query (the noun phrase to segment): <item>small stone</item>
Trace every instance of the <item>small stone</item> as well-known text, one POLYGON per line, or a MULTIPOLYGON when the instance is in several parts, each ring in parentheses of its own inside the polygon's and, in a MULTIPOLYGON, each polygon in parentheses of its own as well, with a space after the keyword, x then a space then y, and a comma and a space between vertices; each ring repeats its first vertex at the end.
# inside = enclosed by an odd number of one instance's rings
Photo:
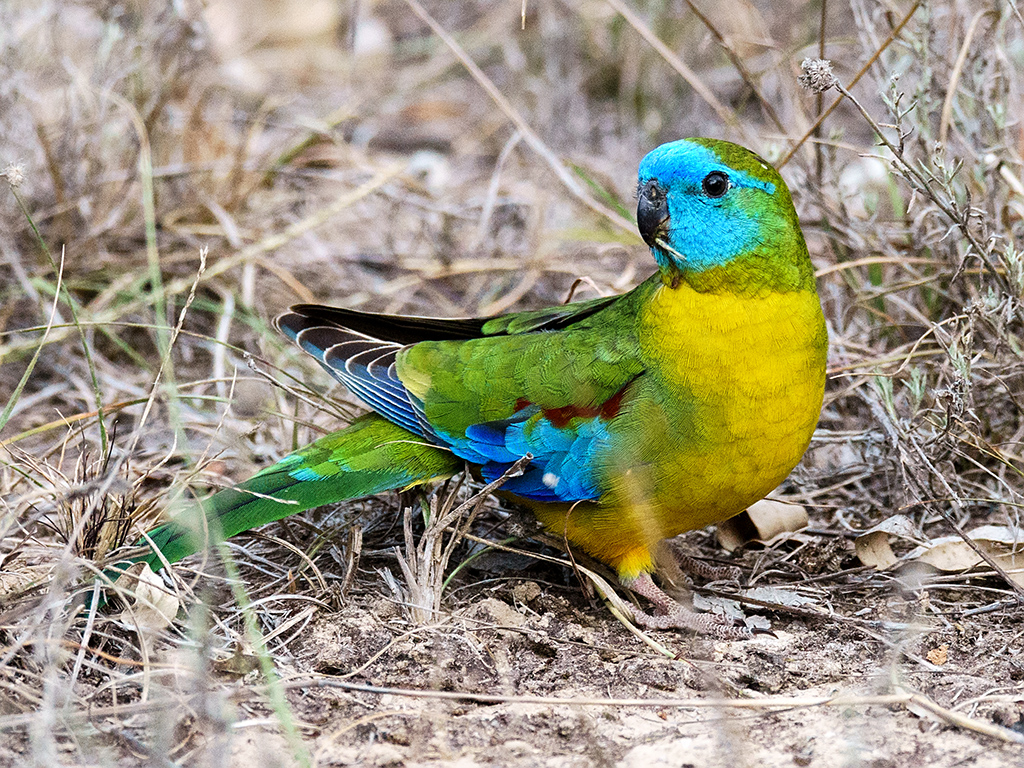
POLYGON ((512 593, 515 600, 524 604, 529 603, 539 597, 542 591, 540 587, 536 582, 531 581, 527 581, 516 585, 512 588, 512 593))

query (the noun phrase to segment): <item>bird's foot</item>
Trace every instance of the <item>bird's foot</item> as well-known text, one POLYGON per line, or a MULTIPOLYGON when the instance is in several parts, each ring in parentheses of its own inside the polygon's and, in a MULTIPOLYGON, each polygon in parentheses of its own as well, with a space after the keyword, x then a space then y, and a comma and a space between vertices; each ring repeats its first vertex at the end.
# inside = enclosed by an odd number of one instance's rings
POLYGON ((652 615, 634 607, 632 619, 639 625, 651 629, 683 629, 721 639, 748 639, 755 633, 747 627, 735 626, 728 618, 715 614, 698 614, 680 604, 656 585, 649 574, 643 573, 625 585, 633 592, 646 598, 654 605, 658 612, 652 615))

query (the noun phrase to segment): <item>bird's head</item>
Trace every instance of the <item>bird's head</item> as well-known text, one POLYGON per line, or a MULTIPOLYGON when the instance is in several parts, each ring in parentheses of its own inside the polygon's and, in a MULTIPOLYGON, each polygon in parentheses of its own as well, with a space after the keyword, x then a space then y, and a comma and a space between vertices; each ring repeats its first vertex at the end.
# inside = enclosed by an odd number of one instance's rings
POLYGON ((779 174, 763 159, 743 147, 721 140, 694 138, 663 144, 644 157, 639 168, 637 217, 640 234, 651 249, 664 277, 700 281, 700 274, 718 284, 725 273, 774 288, 805 287, 813 278, 806 248, 788 188, 779 174))

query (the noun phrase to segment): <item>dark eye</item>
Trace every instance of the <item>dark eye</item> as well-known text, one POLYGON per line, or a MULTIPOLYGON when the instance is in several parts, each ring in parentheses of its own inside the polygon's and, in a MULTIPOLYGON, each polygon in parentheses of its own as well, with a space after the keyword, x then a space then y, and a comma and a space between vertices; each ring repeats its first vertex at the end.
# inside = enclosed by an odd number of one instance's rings
POLYGON ((728 191, 730 187, 729 177, 724 173, 719 171, 713 171, 706 176, 702 183, 703 190, 708 197, 715 198, 719 198, 725 195, 728 191))

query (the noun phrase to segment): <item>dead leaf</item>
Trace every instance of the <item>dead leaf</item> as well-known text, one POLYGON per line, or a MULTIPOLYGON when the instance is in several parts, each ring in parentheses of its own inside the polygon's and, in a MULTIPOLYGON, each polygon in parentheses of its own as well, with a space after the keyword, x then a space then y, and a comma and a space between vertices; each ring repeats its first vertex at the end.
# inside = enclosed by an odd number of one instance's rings
POLYGON ((930 650, 926 655, 926 659, 933 664, 937 666, 943 666, 948 660, 948 644, 944 643, 943 644, 930 650))
POLYGON ((215 671, 236 677, 243 677, 252 671, 258 668, 259 663, 258 657, 250 652, 246 652, 240 643, 235 643, 232 654, 229 658, 223 660, 215 661, 213 665, 215 671))
POLYGON ((918 539, 915 527, 910 519, 902 515, 895 515, 885 520, 861 534, 855 541, 855 551, 862 564, 881 570, 887 569, 899 562, 899 557, 894 554, 889 542, 891 536, 903 539, 914 540, 918 539))
POLYGON ((126 624, 142 631, 157 632, 168 626, 173 620, 179 610, 179 602, 176 596, 168 591, 160 578, 147 563, 135 563, 114 582, 120 587, 134 595, 135 601, 133 605, 122 612, 118 618, 126 624))
POLYGON ((873 567, 879 570, 885 570, 900 561, 893 551, 889 543, 889 535, 883 531, 872 531, 859 536, 855 541, 855 553, 863 565, 873 567))
POLYGON ((932 566, 941 571, 947 572, 967 570, 983 562, 982 558, 965 542, 958 536, 933 540, 930 544, 915 551, 920 553, 915 558, 914 553, 909 554, 908 559, 915 559, 920 562, 932 566))
POLYGON ((806 510, 803 506, 776 499, 767 498, 756 502, 743 512, 736 516, 719 524, 717 528, 717 537, 721 546, 730 552, 751 541, 767 542, 781 534, 797 531, 807 526, 809 518, 806 510))
MULTIPOLYGON (((1024 587, 1024 533, 1021 529, 1008 526, 985 525, 967 532, 967 536, 971 539, 1005 571, 1012 581, 1024 587)), ((944 572, 961 572, 984 564, 983 558, 966 542, 959 536, 944 536, 918 547, 906 556, 907 560, 922 563, 944 572)))
POLYGON ((807 605, 818 605, 819 601, 812 596, 782 587, 755 587, 741 592, 742 596, 762 601, 790 607, 801 607, 807 605))
POLYGON ((723 616, 734 622, 746 620, 746 615, 741 604, 729 598, 714 596, 706 596, 695 593, 693 597, 693 606, 696 611, 711 613, 723 616))

